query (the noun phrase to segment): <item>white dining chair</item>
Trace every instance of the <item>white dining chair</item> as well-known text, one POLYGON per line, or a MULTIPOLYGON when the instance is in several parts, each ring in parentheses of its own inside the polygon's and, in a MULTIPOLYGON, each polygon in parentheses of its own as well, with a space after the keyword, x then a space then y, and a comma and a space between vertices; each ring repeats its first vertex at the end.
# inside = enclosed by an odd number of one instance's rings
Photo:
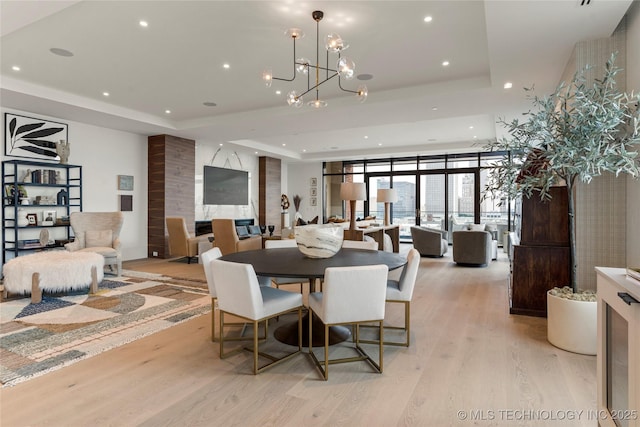
MULTIPOLYGON (((285 239, 277 240, 265 240, 265 249, 282 248, 297 248, 297 244, 295 239, 285 239)), ((278 288, 282 285, 300 284, 300 293, 303 293, 303 285, 306 280, 298 278, 290 277, 272 277, 271 280, 274 285, 278 288)))
POLYGON ((344 248, 364 249, 367 250, 378 250, 378 243, 374 240, 366 240, 362 241, 350 240, 344 240, 342 246, 344 248))
POLYGON ((314 292, 309 295, 309 337, 313 337, 312 324, 312 317, 315 313, 324 325, 324 360, 319 360, 313 351, 313 346, 309 346, 309 354, 320 371, 324 379, 328 380, 328 368, 329 364, 366 360, 377 372, 382 373, 383 369, 383 323, 385 312, 386 285, 388 270, 387 265, 372 265, 370 266, 340 267, 330 267, 325 270, 324 292, 314 292), (354 348, 359 356, 329 360, 329 326, 354 324, 354 348), (380 338, 379 343, 379 357, 377 363, 361 348, 359 337, 359 323, 370 323, 378 321, 380 338))
MULTIPOLYGON (((222 257, 221 249, 217 247, 213 247, 200 255, 201 261, 205 275, 211 300, 211 341, 217 341, 215 334, 215 307, 217 299, 217 295, 215 286, 213 282, 213 276, 211 270, 211 262, 215 259, 222 257)), ((261 286, 270 286, 272 280, 268 277, 259 276, 258 279, 261 286)), ((243 325, 245 323, 237 323, 243 325)), ((264 337, 260 338, 264 340, 264 337)))
MULTIPOLYGON (((404 327, 384 325, 384 329, 400 330, 404 331, 405 337, 404 342, 400 342, 385 340, 384 344, 409 347, 410 343, 410 306, 415 285, 420 262, 420 253, 416 248, 411 248, 407 255, 407 263, 404 267, 398 280, 390 279, 387 280, 386 296, 386 302, 404 304, 404 327)), ((361 340, 361 342, 368 343, 376 343, 379 341, 369 340, 361 340)))
POLYGON ((224 348, 225 340, 224 329, 226 325, 224 319, 226 314, 230 314, 251 323, 253 327, 253 373, 257 374, 267 368, 273 366, 291 358, 302 351, 302 294, 289 292, 270 287, 260 286, 253 267, 249 264, 237 263, 216 259, 211 262, 213 280, 217 292, 220 315, 220 358, 223 359, 235 351, 225 353, 224 348), (298 318, 298 349, 283 356, 279 357, 264 353, 259 353, 258 324, 265 321, 265 334, 266 332, 266 322, 270 319, 291 312, 297 312, 298 318), (259 356, 267 357, 270 361, 266 365, 258 366, 259 356))

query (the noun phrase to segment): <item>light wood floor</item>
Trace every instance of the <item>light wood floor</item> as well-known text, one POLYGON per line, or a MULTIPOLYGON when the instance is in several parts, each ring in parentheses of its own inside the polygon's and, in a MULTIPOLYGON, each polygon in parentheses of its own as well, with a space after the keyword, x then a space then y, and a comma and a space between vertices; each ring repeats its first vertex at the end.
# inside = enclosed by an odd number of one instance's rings
MULTIPOLYGON (((597 421, 587 418, 586 411, 596 411, 596 357, 573 354, 554 348, 546 340, 546 319, 509 315, 507 291, 508 263, 501 252, 501 259, 484 268, 458 267, 451 261, 451 254, 442 259, 422 258, 412 307, 412 335, 410 348, 386 347, 383 374, 374 374, 365 362, 331 365, 328 382, 322 381, 306 353, 256 376, 251 374, 251 353, 245 352, 220 361, 217 344, 210 341, 210 316, 204 316, 27 382, 1 390, 1 426, 316 426, 335 425, 372 427, 405 425, 424 426, 470 425, 535 426, 597 426, 597 421), (561 421, 554 419, 570 411, 585 411, 577 421, 561 421)), ((400 320, 399 312, 391 305, 387 310, 389 320, 400 320)))

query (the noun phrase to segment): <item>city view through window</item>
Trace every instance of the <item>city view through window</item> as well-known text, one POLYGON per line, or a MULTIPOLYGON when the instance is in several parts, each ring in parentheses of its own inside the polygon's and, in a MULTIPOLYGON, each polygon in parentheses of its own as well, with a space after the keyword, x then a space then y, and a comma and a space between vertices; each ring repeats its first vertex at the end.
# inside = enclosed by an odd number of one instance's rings
POLYGON ((475 153, 465 155, 410 158, 353 162, 337 162, 325 164, 325 220, 331 216, 345 218, 348 204, 339 199, 339 184, 344 181, 362 182, 367 185, 367 200, 356 202, 356 218, 376 217, 377 222, 383 223, 385 209, 384 204, 377 202, 377 189, 395 188, 399 199, 391 205, 391 224, 399 225, 401 241, 411 241, 410 227, 416 225, 447 231, 446 235, 451 243, 453 231, 464 229, 470 224, 490 224, 498 239, 502 239, 503 232, 514 228, 518 224, 512 202, 506 200, 496 200, 483 192, 487 178, 499 158, 493 153, 475 153))

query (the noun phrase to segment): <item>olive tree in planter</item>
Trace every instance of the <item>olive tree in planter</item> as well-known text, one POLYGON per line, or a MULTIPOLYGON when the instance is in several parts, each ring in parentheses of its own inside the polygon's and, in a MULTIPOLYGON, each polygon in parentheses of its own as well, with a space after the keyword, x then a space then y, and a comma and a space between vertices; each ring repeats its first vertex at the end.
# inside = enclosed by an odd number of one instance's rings
POLYGON ((638 151, 640 140, 640 96, 621 92, 616 87, 615 75, 621 70, 615 67, 615 53, 607 62, 603 78, 587 84, 585 74, 589 68, 578 71, 570 82, 560 84, 552 95, 543 97, 529 94, 534 110, 524 114, 524 120, 498 121, 508 130, 508 136, 487 144, 485 148, 493 151, 500 150, 506 153, 490 176, 485 190, 494 195, 507 195, 511 198, 524 197, 539 197, 544 200, 550 199, 550 188, 555 185, 565 185, 568 196, 568 211, 571 283, 557 285, 568 288, 550 290, 547 296, 548 338, 551 343, 566 350, 595 355, 596 325, 596 308, 595 295, 586 295, 580 291, 576 278, 575 186, 578 182, 589 183, 593 178, 608 172, 618 175, 629 174, 637 178, 640 174, 638 151), (565 305, 576 308, 580 312, 585 311, 590 319, 576 319, 580 314, 567 313, 565 305), (558 314, 557 305, 562 305, 558 314))

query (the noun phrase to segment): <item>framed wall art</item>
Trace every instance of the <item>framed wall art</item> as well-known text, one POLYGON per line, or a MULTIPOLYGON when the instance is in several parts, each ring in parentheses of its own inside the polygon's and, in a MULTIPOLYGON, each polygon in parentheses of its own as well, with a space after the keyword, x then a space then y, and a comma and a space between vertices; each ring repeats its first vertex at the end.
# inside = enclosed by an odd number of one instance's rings
POLYGON ((129 211, 133 211, 133 202, 132 195, 119 195, 119 199, 120 211, 125 212, 129 211))
POLYGON ((67 124, 9 113, 5 113, 4 152, 5 156, 28 158, 34 159, 56 161, 59 157, 57 151, 57 142, 61 140, 68 141, 68 126, 67 124))
POLYGON ((132 191, 133 189, 133 183, 134 177, 129 175, 118 175, 118 190, 132 191))
POLYGON ((316 177, 312 177, 310 180, 310 186, 312 187, 316 187, 317 185, 317 179, 316 177))

